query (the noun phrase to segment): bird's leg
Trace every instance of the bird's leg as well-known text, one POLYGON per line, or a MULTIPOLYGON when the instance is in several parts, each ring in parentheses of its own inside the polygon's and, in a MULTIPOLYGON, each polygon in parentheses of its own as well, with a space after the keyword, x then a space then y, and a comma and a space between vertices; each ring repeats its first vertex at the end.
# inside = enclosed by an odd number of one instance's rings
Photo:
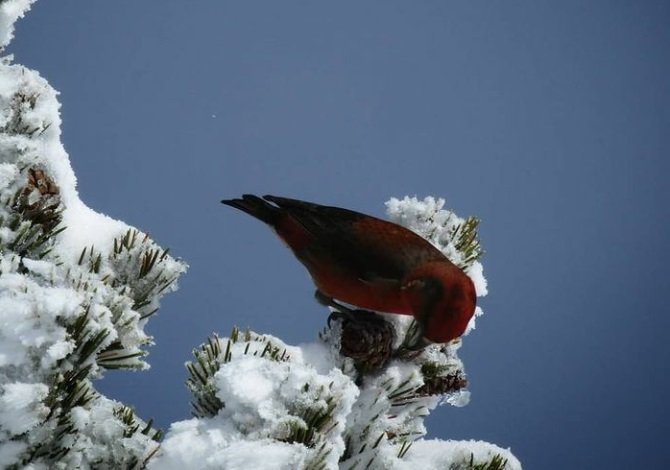
POLYGON ((318 289, 316 289, 314 293, 314 296, 318 303, 325 306, 331 306, 331 305, 334 301, 332 298, 327 296, 322 292, 318 289))
POLYGON ((314 295, 317 301, 321 304, 328 307, 335 309, 329 316, 328 321, 329 327, 331 321, 335 319, 346 320, 354 320, 354 310, 351 309, 341 304, 317 289, 314 295))
POLYGON ((333 299, 333 298, 326 295, 324 293, 317 289, 314 294, 317 301, 321 304, 325 306, 331 307, 343 313, 352 314, 354 313, 354 310, 341 304, 333 299))

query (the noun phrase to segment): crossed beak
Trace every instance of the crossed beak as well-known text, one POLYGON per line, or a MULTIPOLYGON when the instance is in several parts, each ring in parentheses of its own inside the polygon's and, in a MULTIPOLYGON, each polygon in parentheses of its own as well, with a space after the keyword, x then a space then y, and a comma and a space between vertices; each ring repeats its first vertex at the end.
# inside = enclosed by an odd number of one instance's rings
POLYGON ((422 324, 417 321, 408 331, 404 342, 402 346, 405 349, 412 351, 419 351, 434 343, 428 339, 424 335, 424 328, 422 324))

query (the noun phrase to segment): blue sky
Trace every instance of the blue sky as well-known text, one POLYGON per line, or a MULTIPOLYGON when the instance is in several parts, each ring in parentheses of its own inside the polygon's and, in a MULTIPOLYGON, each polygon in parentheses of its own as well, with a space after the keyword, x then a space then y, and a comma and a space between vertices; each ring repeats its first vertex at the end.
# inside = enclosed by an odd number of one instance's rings
POLYGON ((295 343, 313 341, 327 313, 312 300, 313 288, 304 270, 264 226, 221 205, 219 200, 248 192, 286 195, 383 215, 383 202, 393 195, 442 196, 458 214, 480 216, 489 295, 480 302, 486 314, 460 350, 471 382, 472 403, 464 409, 441 407, 428 421, 431 437, 480 439, 511 447, 527 468, 645 468, 670 463, 666 438, 670 433, 667 330, 668 253, 670 122, 670 8, 666 2, 581 1, 549 2, 188 2, 59 2, 38 1, 18 25, 16 39, 8 49, 18 62, 40 71, 61 94, 64 142, 76 173, 82 198, 94 209, 137 226, 192 265, 178 292, 169 296, 148 329, 158 343, 151 351, 152 370, 145 373, 110 372, 99 386, 105 393, 134 405, 142 417, 154 417, 161 426, 190 416, 183 364, 212 331, 227 334, 233 325, 248 326, 295 343))

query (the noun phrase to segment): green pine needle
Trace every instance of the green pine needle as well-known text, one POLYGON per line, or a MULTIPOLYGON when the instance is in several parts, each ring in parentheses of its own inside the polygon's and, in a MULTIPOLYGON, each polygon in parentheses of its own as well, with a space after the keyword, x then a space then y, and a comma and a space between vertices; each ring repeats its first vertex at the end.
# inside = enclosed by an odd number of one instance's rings
POLYGON ((474 217, 468 217, 463 223, 455 227, 450 235, 454 243, 456 249, 462 254, 463 259, 459 268, 464 269, 480 259, 484 253, 478 238, 478 228, 481 221, 474 217))
POLYGON ((463 469, 466 470, 504 470, 507 465, 507 459, 505 459, 499 454, 497 454, 488 462, 477 464, 474 463, 474 454, 472 452, 468 466, 463 469))

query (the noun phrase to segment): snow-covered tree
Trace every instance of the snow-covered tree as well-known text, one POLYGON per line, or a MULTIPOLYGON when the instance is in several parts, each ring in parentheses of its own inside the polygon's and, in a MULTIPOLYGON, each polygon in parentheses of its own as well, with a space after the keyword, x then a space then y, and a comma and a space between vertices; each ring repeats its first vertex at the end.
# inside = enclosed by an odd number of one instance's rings
MULTIPOLYGON (((75 178, 61 143, 58 95, 37 72, 12 64, 9 56, 0 62, 0 468, 131 468, 143 465, 157 450, 160 433, 135 415, 132 409, 97 392, 92 382, 106 369, 139 369, 146 368, 144 347, 153 341, 144 331, 144 326, 158 308, 159 297, 175 288, 175 282, 186 266, 172 258, 145 234, 91 210, 79 200, 75 187, 75 178)), ((3 1, 0 5, 0 38, 3 48, 12 37, 13 22, 31 5, 29 1, 3 1)))
MULTIPOLYGON (((145 347, 154 341, 143 329, 157 309, 162 295, 175 289, 177 280, 187 267, 139 230, 90 210, 78 197, 75 178, 61 142, 58 95, 38 73, 16 64, 7 56, 0 61, 0 467, 46 469, 96 468, 209 469, 521 469, 518 460, 507 450, 485 442, 425 440, 424 418, 441 403, 465 406, 469 398, 465 373, 457 353, 461 339, 446 345, 432 345, 415 354, 403 353, 402 343, 414 326, 408 318, 361 311, 351 318, 332 311, 327 326, 312 343, 291 347, 275 337, 234 328, 228 337, 210 337, 193 355, 187 384, 193 395, 193 419, 173 423, 161 444, 161 433, 135 414, 134 410, 97 391, 94 383, 106 369, 145 369, 145 347)), ((388 217, 427 238, 473 279, 479 296, 486 294, 475 218, 462 219, 444 208, 443 199, 391 199, 387 204, 388 217)), ((13 23, 28 10, 33 0, 1 0, 0 5, 0 47, 4 48, 13 37, 13 23)))

